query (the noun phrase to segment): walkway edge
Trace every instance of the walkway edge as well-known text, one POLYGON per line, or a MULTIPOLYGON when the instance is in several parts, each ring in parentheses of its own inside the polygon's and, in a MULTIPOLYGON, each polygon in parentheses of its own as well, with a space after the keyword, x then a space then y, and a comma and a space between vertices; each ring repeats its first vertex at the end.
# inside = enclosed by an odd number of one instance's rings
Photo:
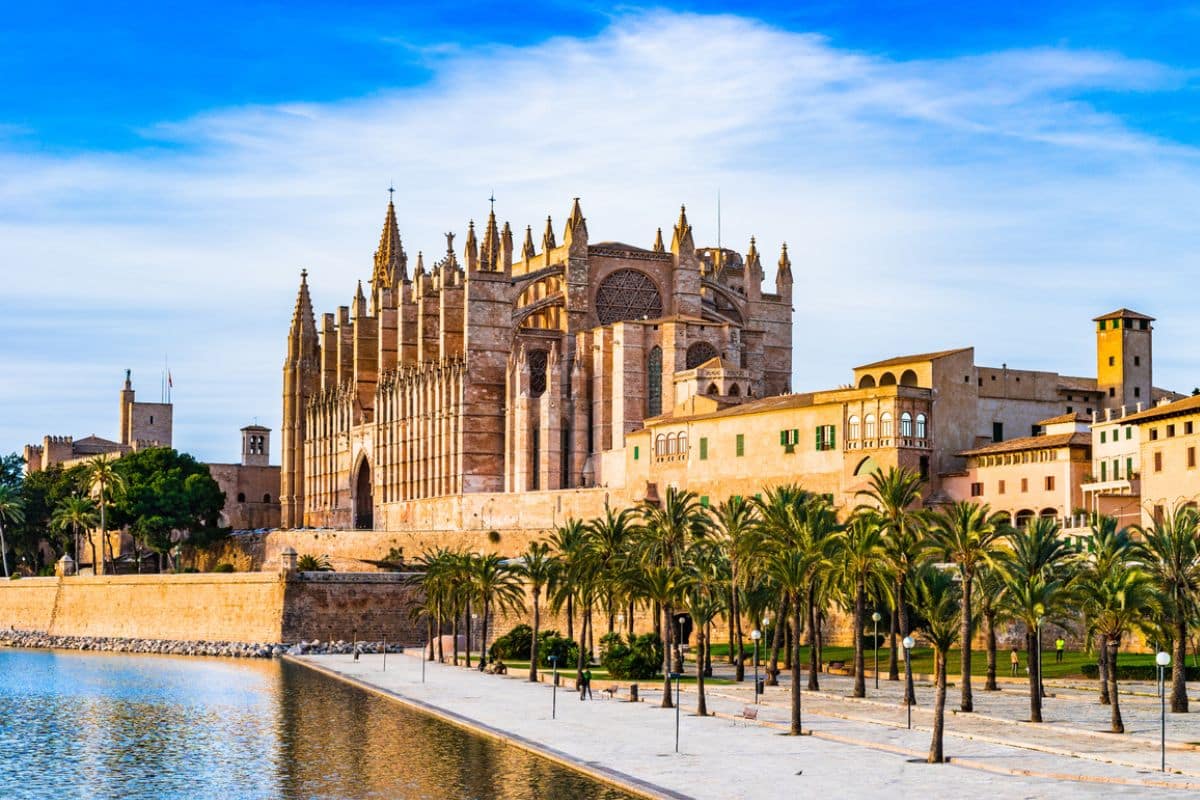
POLYGON ((380 687, 322 665, 284 654, 281 659, 409 707, 452 725, 547 759, 557 764, 605 784, 648 800, 691 800, 688 796, 649 783, 611 768, 582 761, 538 742, 499 729, 457 713, 380 687))

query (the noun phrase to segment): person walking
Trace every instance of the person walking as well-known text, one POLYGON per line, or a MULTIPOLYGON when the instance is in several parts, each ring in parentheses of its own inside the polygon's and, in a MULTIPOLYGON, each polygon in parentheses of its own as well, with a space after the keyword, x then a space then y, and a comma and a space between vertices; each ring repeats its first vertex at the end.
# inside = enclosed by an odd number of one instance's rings
POLYGON ((591 683, 592 675, 590 669, 585 669, 582 676, 580 695, 581 702, 585 697, 586 694, 587 699, 594 699, 591 688, 591 683))
POLYGON ((1010 659, 1010 672, 1011 676, 1016 677, 1018 674, 1020 659, 1018 650, 1015 646, 1011 648, 1010 659))
POLYGON ((1056 656, 1056 663, 1062 663, 1063 661, 1065 650, 1065 640, 1061 635, 1055 640, 1056 656))

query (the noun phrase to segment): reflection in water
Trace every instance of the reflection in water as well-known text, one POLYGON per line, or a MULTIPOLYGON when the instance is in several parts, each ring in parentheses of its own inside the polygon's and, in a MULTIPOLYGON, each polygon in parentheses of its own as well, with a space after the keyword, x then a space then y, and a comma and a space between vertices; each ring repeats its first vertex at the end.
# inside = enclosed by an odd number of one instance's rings
POLYGON ((287 663, 172 657, 0 650, 0 773, 4 798, 91 798, 263 800, 396 798, 401 799, 541 800, 545 798, 623 800, 629 796, 520 750, 471 734, 358 689, 287 663))

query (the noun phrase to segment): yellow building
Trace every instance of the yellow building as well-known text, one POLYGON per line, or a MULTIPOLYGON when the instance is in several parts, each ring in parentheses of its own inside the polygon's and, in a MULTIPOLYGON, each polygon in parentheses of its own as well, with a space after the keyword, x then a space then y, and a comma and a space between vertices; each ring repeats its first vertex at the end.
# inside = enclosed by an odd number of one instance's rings
POLYGON ((1140 450, 1142 523, 1148 525, 1160 520, 1182 506, 1196 506, 1200 501, 1200 470, 1197 466, 1200 448, 1200 396, 1193 396, 1172 402, 1164 403, 1125 418, 1124 422, 1135 427, 1140 450))

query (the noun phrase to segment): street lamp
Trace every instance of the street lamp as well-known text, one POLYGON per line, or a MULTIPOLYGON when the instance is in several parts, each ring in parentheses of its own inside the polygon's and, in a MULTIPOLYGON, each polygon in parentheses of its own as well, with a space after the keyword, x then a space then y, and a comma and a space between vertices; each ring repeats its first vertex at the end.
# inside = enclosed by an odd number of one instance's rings
MULTIPOLYGON (((906 679, 907 685, 911 685, 911 650, 915 644, 915 640, 910 636, 905 636, 902 642, 905 653, 906 679)), ((912 703, 906 703, 907 711, 907 726, 911 730, 911 713, 912 703)))
POLYGON ((874 636, 873 640, 874 650, 874 661, 875 683, 875 689, 879 688, 878 646, 878 624, 881 619, 880 613, 876 610, 872 615, 872 619, 874 623, 874 636))
MULTIPOLYGON (((1160 693, 1160 744, 1161 770, 1165 773, 1165 690, 1160 693)), ((1171 656, 1168 652, 1160 651, 1155 655, 1155 661, 1158 667, 1160 686, 1162 686, 1164 681, 1164 670, 1171 662, 1171 656)))
POLYGON ((759 679, 759 653, 758 648, 762 633, 757 629, 753 629, 750 634, 753 641, 754 651, 754 701, 757 705, 759 701, 760 688, 759 679))
POLYGON ((548 660, 551 662, 553 670, 552 689, 552 719, 556 719, 556 696, 558 684, 559 683, 557 669, 559 657, 556 653, 548 656, 548 660))
POLYGON ((675 753, 679 752, 680 711, 680 680, 683 674, 679 672, 670 672, 669 677, 675 681, 676 690, 675 707, 676 712, 675 719, 675 753))

